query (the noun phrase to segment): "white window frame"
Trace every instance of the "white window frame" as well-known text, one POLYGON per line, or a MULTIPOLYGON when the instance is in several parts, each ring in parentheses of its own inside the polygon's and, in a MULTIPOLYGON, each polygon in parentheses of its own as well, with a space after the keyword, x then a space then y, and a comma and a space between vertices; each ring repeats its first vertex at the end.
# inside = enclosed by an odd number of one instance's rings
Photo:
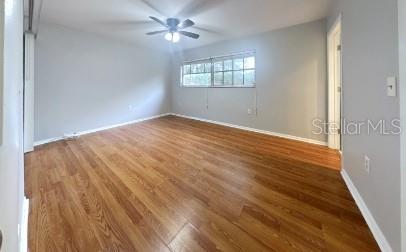
POLYGON ((217 56, 208 58, 189 61, 185 61, 180 67, 180 86, 186 88, 256 88, 256 50, 251 50, 253 51, 248 51, 237 53, 221 56, 217 56), (184 76, 183 71, 185 65, 189 65, 201 63, 205 62, 210 62, 211 66, 211 81, 209 85, 184 85, 184 76), (244 64, 242 69, 234 70, 234 59, 244 59, 249 57, 254 57, 255 61, 255 64, 254 68, 245 68, 244 64), (220 61, 225 61, 228 60, 232 60, 232 70, 226 70, 218 71, 214 71, 214 63, 220 61), (245 71, 254 71, 254 83, 247 85, 244 84, 245 79, 244 76, 245 71), (243 84, 234 84, 234 71, 243 71, 243 84), (218 72, 223 72, 223 85, 215 85, 214 80, 215 73, 220 73, 218 72), (232 72, 232 84, 228 85, 224 85, 224 72, 232 72))

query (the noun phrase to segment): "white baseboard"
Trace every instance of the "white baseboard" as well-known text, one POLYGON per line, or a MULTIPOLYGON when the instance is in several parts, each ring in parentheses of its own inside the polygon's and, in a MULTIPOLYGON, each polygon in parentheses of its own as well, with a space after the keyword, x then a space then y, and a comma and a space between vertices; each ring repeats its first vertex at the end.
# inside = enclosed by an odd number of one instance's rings
MULTIPOLYGON (((89 130, 73 133, 65 134, 65 136, 78 136, 96 132, 113 128, 127 125, 144 121, 150 120, 161 117, 171 115, 201 121, 239 129, 268 135, 299 141, 319 145, 324 146, 328 146, 327 142, 318 141, 316 140, 299 137, 286 134, 284 134, 263 130, 236 125, 227 123, 210 120, 173 113, 165 113, 167 114, 162 114, 155 116, 135 120, 128 122, 107 126, 89 130)), ((37 146, 52 142, 61 140, 66 137, 63 136, 47 139, 34 142, 34 146, 37 146)))
POLYGON ((314 144, 324 146, 328 146, 327 142, 318 141, 316 140, 299 137, 286 134, 284 134, 263 130, 261 130, 253 128, 242 126, 227 123, 210 120, 201 118, 188 116, 174 113, 171 113, 171 115, 201 121, 220 125, 239 129, 254 132, 283 138, 314 144))
POLYGON ((393 251, 390 245, 386 239, 383 233, 379 227, 373 216, 362 197, 353 183, 347 172, 343 169, 342 168, 341 174, 345 182, 355 201, 370 229, 382 252, 391 252, 393 251))
POLYGON ((64 139, 64 137, 54 137, 56 138, 52 138, 36 141, 34 143, 34 147, 41 145, 42 145, 53 142, 58 141, 64 139))
POLYGON ((22 209, 21 221, 20 234, 20 252, 27 252, 28 250, 28 227, 29 207, 29 199, 28 199, 24 197, 22 209))
POLYGON ((52 142, 61 140, 65 138, 65 136, 79 136, 105 130, 114 128, 127 125, 141 122, 158 118, 166 116, 171 115, 171 113, 164 113, 166 114, 162 114, 145 118, 143 118, 131 121, 118 124, 111 125, 89 130, 81 131, 72 133, 68 133, 63 136, 52 138, 41 140, 34 142, 34 146, 37 146, 52 142))

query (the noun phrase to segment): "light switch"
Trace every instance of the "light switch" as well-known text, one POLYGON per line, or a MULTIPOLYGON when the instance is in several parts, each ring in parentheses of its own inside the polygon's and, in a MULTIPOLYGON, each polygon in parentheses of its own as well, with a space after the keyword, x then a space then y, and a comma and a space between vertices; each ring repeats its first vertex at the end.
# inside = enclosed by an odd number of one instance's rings
POLYGON ((387 80, 387 96, 394 97, 398 96, 397 95, 397 81, 396 77, 388 77, 387 80))

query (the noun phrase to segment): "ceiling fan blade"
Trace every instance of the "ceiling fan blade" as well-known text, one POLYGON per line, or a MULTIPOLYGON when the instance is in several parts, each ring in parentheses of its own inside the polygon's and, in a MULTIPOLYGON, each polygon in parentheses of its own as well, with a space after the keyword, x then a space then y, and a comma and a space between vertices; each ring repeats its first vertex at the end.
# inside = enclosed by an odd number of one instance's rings
POLYGON ((150 32, 146 33, 146 35, 153 35, 163 33, 168 32, 168 30, 162 30, 158 31, 150 32))
POLYGON ((208 27, 198 26, 193 26, 193 29, 204 32, 209 33, 216 35, 224 35, 227 34, 223 31, 216 29, 208 27))
POLYGON ((178 29, 184 29, 192 26, 196 24, 192 21, 193 20, 187 19, 186 20, 182 22, 182 23, 178 25, 178 29))
POLYGON ((183 35, 194 39, 197 39, 201 36, 199 35, 198 34, 185 31, 179 31, 179 33, 183 35))
POLYGON ((157 22, 166 27, 168 27, 168 25, 164 22, 157 18, 152 16, 149 16, 149 18, 157 22))

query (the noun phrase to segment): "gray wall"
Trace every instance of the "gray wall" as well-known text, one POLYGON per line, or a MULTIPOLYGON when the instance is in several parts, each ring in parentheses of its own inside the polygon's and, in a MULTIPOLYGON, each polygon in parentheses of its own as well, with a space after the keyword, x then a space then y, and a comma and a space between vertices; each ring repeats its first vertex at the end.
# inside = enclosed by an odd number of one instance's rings
MULTIPOLYGON (((341 11, 343 15, 343 107, 343 115, 346 120, 354 121, 375 120, 385 119, 390 121, 395 118, 399 118, 399 98, 386 97, 386 77, 391 76, 398 76, 397 0, 335 0, 332 14, 329 20, 329 26, 333 23, 341 11)), ((356 136, 344 135, 343 140, 343 167, 348 173, 360 194, 395 252, 400 250, 400 136, 385 136, 377 134, 368 135, 364 134, 356 136), (364 153, 371 158, 371 171, 369 175, 364 171, 364 153)))
POLYGON ((0 228, 3 232, 4 239, 2 251, 6 252, 19 251, 19 242, 21 238, 18 228, 21 224, 22 205, 24 194, 23 133, 22 129, 23 121, 22 101, 23 77, 23 10, 22 1, 18 0, 0 1, 0 26, 4 26, 4 33, 0 32, 0 42, 4 47, 4 57, 0 62, 0 66, 4 74, 0 80, 0 87, 3 92, 3 102, 0 103, 3 107, 3 117, 0 126, 3 137, 0 146, 0 228), (4 17, 4 3, 7 12, 4 17))
POLYGON ((325 142, 326 135, 313 135, 312 119, 319 118, 323 120, 327 118, 327 91, 326 68, 326 27, 325 20, 313 22, 273 31, 257 35, 220 43, 183 52, 173 58, 175 76, 172 87, 172 110, 176 113, 228 123, 325 142), (244 88, 185 88, 179 87, 179 65, 184 61, 244 51, 254 49, 257 53, 257 67, 256 71, 257 78, 256 89, 244 88), (257 93, 257 116, 248 114, 248 109, 255 109, 255 93, 257 93))
POLYGON ((148 49, 135 45, 88 33, 77 31, 61 26, 41 23, 39 29, 39 33, 36 43, 35 102, 35 141, 62 136, 70 133, 98 128, 170 112, 170 107, 168 89, 168 72, 169 56, 165 53, 148 49))

